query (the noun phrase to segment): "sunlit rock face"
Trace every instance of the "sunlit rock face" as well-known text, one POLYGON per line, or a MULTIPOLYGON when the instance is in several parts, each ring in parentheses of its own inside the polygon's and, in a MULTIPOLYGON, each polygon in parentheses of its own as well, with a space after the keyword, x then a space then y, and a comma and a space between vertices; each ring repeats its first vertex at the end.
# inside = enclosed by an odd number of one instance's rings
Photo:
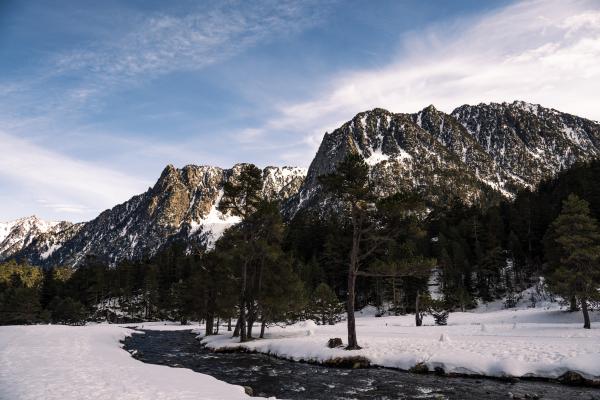
MULTIPOLYGON (((172 240, 180 239, 192 246, 211 247, 227 227, 239 222, 239 218, 221 213, 216 209, 223 194, 223 183, 239 175, 243 164, 238 164, 230 169, 223 169, 218 167, 189 165, 179 169, 170 165, 165 168, 155 185, 144 193, 101 213, 97 218, 68 231, 68 237, 54 245, 51 253, 47 254, 47 246, 41 244, 53 240, 54 236, 41 236, 34 238, 14 255, 37 265, 65 265, 78 266, 88 253, 112 263, 125 259, 136 260, 150 257, 172 240)), ((265 198, 282 201, 298 191, 306 173, 306 169, 289 167, 268 167, 263 170, 264 185, 263 192, 265 198)))

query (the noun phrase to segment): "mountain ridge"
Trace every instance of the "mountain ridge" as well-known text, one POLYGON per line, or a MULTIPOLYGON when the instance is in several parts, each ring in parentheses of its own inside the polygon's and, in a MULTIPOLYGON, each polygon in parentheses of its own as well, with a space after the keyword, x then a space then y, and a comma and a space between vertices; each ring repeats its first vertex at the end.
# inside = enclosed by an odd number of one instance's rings
MULTIPOLYGON (((172 239, 183 238, 192 245, 211 246, 219 235, 227 226, 239 222, 235 217, 220 214, 217 209, 224 182, 238 175, 244 164, 240 162, 228 170, 219 167, 187 165, 179 169, 170 164, 165 167, 155 185, 142 194, 135 195, 127 201, 102 212, 98 217, 77 227, 59 246, 55 246, 50 254, 40 252, 40 241, 33 240, 14 256, 34 264, 43 265, 66 265, 75 266, 81 263, 86 255, 93 254, 103 260, 112 263, 125 259, 141 259, 153 255, 172 239)), ((264 186, 263 193, 266 198, 283 200, 296 191, 304 175, 304 169, 293 167, 265 167, 263 171, 264 186)))
POLYGON ((415 190, 428 201, 440 204, 457 197, 468 203, 474 203, 495 194, 512 199, 518 190, 534 188, 543 179, 551 176, 579 161, 586 161, 600 157, 600 123, 530 103, 516 101, 512 103, 482 103, 476 106, 465 105, 458 107, 449 114, 440 111, 431 105, 416 113, 392 113, 379 107, 360 113, 331 133, 326 133, 308 171, 307 178, 297 195, 292 197, 283 210, 289 218, 303 208, 326 200, 317 181, 318 176, 333 171, 337 163, 350 153, 360 153, 369 165, 371 178, 381 195, 390 194, 399 189, 415 190))
MULTIPOLYGON (((369 167, 375 193, 383 197, 401 190, 416 192, 431 204, 445 205, 456 199, 471 204, 502 198, 511 198, 520 190, 533 188, 543 179, 553 176, 578 161, 586 161, 600 157, 600 123, 523 101, 510 103, 485 103, 459 106, 450 113, 445 113, 430 105, 415 113, 394 113, 379 107, 361 112, 332 132, 325 133, 320 146, 308 169, 293 167, 267 167, 263 169, 263 196, 281 201, 283 215, 290 219, 301 209, 331 204, 319 186, 318 176, 333 171, 338 163, 350 153, 362 154, 369 167)), ((68 264, 77 265, 86 254, 96 254, 111 262, 127 259, 138 259, 153 255, 170 240, 182 239, 192 245, 210 247, 225 228, 240 221, 234 217, 222 215, 217 209, 224 182, 238 174, 244 162, 227 169, 205 165, 187 165, 179 169, 170 164, 165 167, 155 185, 146 191, 102 213, 94 220, 78 224, 65 223, 58 231, 38 232, 25 238, 8 254, 38 265, 68 264)), ((0 259, 8 257, 0 253, 0 259)))

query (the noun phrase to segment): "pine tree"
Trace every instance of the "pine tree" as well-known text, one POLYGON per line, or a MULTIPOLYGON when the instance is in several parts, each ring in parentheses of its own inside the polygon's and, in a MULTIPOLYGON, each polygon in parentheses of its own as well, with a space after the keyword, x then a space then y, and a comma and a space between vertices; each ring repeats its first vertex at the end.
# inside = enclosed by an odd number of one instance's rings
POLYGON ((327 324, 332 325, 336 322, 337 315, 343 311, 342 303, 339 300, 332 289, 325 283, 320 283, 312 294, 310 303, 309 304, 309 309, 312 317, 324 325, 327 324))
POLYGON ((562 211, 551 225, 546 235, 546 252, 551 269, 547 278, 551 289, 566 299, 574 298, 580 303, 584 318, 584 328, 590 329, 591 327, 588 309, 588 302, 600 299, 600 233, 596 220, 590 215, 589 204, 572 193, 563 203, 562 211))
POLYGON ((57 294, 57 290, 54 275, 54 268, 46 268, 43 272, 43 277, 40 292, 40 303, 43 309, 47 308, 57 294))
POLYGON ((357 154, 351 154, 338 164, 336 172, 321 176, 319 180, 326 192, 335 196, 350 215, 352 226, 352 244, 349 257, 347 281, 348 280, 346 309, 347 315, 348 344, 346 350, 360 349, 357 340, 355 318, 354 312, 355 306, 355 290, 357 274, 361 260, 369 250, 360 247, 364 240, 363 235, 367 226, 370 222, 370 217, 375 199, 370 186, 368 174, 368 166, 362 157, 357 154))
POLYGON ((231 179, 224 184, 224 194, 219 205, 219 210, 224 213, 229 213, 244 219, 240 228, 242 233, 240 246, 247 250, 247 255, 240 264, 241 274, 239 300, 239 312, 238 323, 241 343, 247 340, 246 307, 248 303, 248 295, 247 291, 249 283, 248 274, 249 267, 254 255, 253 243, 255 234, 255 230, 249 218, 258 208, 261 201, 261 196, 263 184, 262 171, 252 164, 247 164, 243 166, 239 175, 235 180, 231 179))

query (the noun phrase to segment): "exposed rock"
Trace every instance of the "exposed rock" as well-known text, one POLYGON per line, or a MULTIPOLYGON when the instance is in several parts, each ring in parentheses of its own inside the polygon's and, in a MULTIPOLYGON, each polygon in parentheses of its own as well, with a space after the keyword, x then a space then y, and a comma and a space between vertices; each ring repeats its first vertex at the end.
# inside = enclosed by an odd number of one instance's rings
POLYGON ((424 363, 419 363, 413 366, 414 367, 409 368, 409 372, 420 374, 425 374, 429 372, 429 370, 428 366, 424 363))
POLYGON ((323 362, 323 365, 334 367, 343 368, 351 368, 355 369, 360 368, 367 368, 370 366, 370 362, 367 358, 360 356, 352 356, 350 357, 339 357, 330 359, 323 362))
POLYGON ((583 376, 576 372, 572 371, 568 371, 559 377, 558 380, 562 383, 570 385, 583 385, 588 383, 588 379, 587 381, 583 376))
POLYGON ((341 338, 329 338, 327 346, 330 348, 334 348, 343 346, 343 342, 341 338))
MULTIPOLYGON (((418 193, 431 205, 444 206, 457 200, 469 204, 484 203, 502 198, 512 198, 519 189, 533 188, 543 179, 549 177, 579 161, 585 161, 600 157, 600 123, 525 102, 496 104, 463 105, 448 115, 430 106, 414 114, 393 113, 379 108, 360 113, 331 133, 326 133, 309 169, 286 167, 268 167, 263 170, 264 197, 281 201, 283 214, 290 219, 300 210, 311 207, 321 210, 334 209, 337 205, 325 196, 318 181, 319 176, 333 171, 338 163, 350 153, 360 153, 369 165, 371 182, 377 194, 383 196, 402 191, 418 193)), ((122 204, 105 211, 92 221, 80 224, 60 223, 17 223, 0 224, 0 260, 15 257, 39 265, 77 265, 90 253, 112 263, 125 259, 135 260, 152 256, 172 240, 184 240, 189 247, 210 248, 226 228, 239 222, 238 218, 222 214, 217 210, 224 182, 235 177, 244 164, 238 164, 230 169, 191 165, 178 169, 171 165, 166 166, 154 187, 122 204)))

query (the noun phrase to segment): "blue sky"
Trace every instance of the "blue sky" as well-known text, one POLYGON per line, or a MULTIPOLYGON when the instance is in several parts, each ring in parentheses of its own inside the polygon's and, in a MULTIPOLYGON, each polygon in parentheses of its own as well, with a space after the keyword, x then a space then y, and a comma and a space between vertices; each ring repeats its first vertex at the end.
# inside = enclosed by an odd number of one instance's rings
POLYGON ((32 214, 48 219, 86 220, 152 185, 165 165, 207 164, 228 167, 237 162, 253 162, 259 165, 308 165, 324 133, 366 108, 381 107, 398 112, 414 112, 432 103, 446 112, 461 104, 522 99, 600 120, 600 2, 580 0, 484 1, 256 1, 182 2, 144 1, 4 1, 0 3, 0 221, 32 214))

